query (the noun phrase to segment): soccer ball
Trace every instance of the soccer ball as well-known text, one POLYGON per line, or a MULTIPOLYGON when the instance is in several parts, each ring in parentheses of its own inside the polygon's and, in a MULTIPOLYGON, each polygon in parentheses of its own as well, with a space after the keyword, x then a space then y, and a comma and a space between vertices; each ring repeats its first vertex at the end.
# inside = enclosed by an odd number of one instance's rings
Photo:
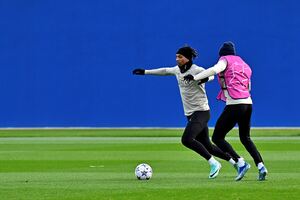
POLYGON ((148 164, 142 163, 143 164, 139 164, 135 169, 135 174, 137 178, 137 179, 142 180, 148 180, 152 177, 153 171, 152 173, 152 169, 148 164))

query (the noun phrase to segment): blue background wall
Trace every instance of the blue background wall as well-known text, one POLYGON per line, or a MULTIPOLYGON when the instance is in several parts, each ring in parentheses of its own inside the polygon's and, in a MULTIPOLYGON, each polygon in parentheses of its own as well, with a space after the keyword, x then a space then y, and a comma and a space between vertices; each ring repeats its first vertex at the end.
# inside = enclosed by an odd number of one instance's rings
MULTIPOLYGON (((175 51, 184 44, 189 44, 198 50, 200 55, 195 63, 206 68, 214 64, 217 59, 218 47, 225 41, 230 40, 235 42, 238 54, 248 61, 253 70, 252 89, 254 108, 252 124, 256 126, 300 126, 299 86, 300 4, 295 0, 284 1, 280 0, 261 1, 257 0, 248 1, 228 0, 203 1, 155 0, 150 1, 132 0, 88 1, 81 0, 1 0, 0 5, 0 21, 1 25, 0 38, 0 127, 88 126, 99 127, 124 127, 139 126, 180 127, 185 125, 183 110, 175 77, 131 76, 131 70, 137 67, 153 68, 175 65, 175 51)), ((212 117, 209 125, 213 126, 225 104, 214 100, 219 88, 216 80, 207 85, 212 117)))

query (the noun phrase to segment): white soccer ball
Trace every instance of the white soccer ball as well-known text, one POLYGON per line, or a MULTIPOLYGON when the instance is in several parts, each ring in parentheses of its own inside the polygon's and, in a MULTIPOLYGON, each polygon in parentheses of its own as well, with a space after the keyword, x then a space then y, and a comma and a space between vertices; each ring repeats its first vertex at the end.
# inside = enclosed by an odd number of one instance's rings
POLYGON ((141 164, 140 164, 136 167, 135 172, 135 176, 136 174, 137 179, 142 180, 149 180, 152 176, 153 172, 151 167, 147 164, 143 163, 141 164))

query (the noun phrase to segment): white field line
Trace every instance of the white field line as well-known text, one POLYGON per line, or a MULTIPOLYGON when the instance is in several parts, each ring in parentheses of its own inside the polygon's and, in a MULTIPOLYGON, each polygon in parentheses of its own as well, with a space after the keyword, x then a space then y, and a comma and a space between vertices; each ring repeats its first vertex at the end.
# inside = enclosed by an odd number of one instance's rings
MULTIPOLYGON (((120 130, 124 129, 130 130, 143 129, 141 130, 156 129, 177 130, 182 130, 186 127, 0 127, 0 130, 45 130, 104 130, 102 129, 120 130)), ((273 129, 284 130, 292 130, 297 129, 295 130, 300 130, 300 127, 283 127, 277 126, 279 127, 273 126, 275 127, 251 127, 251 129, 268 129, 275 130, 273 129)), ((214 129, 214 127, 209 127, 209 129, 214 129)), ((234 127, 234 129, 239 129, 236 127, 234 127)))
MULTIPOLYGON (((0 138, 0 141, 180 141, 181 137, 6 137, 4 138, 0 138)), ((271 140, 300 140, 300 136, 272 136, 270 137, 251 137, 252 140, 273 141, 271 140)), ((239 137, 227 137, 226 140, 239 140, 239 137)))

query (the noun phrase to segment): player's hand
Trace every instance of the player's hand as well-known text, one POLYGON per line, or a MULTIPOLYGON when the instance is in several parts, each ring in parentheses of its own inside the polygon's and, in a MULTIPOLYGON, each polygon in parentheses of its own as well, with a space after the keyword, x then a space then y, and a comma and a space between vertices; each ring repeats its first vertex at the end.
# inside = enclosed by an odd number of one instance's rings
POLYGON ((193 75, 189 74, 185 76, 184 75, 184 80, 188 82, 193 81, 191 80, 195 80, 194 79, 193 75))
POLYGON ((135 75, 145 75, 145 69, 135 69, 131 72, 135 75))
POLYGON ((209 78, 207 77, 208 78, 201 79, 198 84, 199 85, 203 84, 204 83, 208 82, 209 78))

